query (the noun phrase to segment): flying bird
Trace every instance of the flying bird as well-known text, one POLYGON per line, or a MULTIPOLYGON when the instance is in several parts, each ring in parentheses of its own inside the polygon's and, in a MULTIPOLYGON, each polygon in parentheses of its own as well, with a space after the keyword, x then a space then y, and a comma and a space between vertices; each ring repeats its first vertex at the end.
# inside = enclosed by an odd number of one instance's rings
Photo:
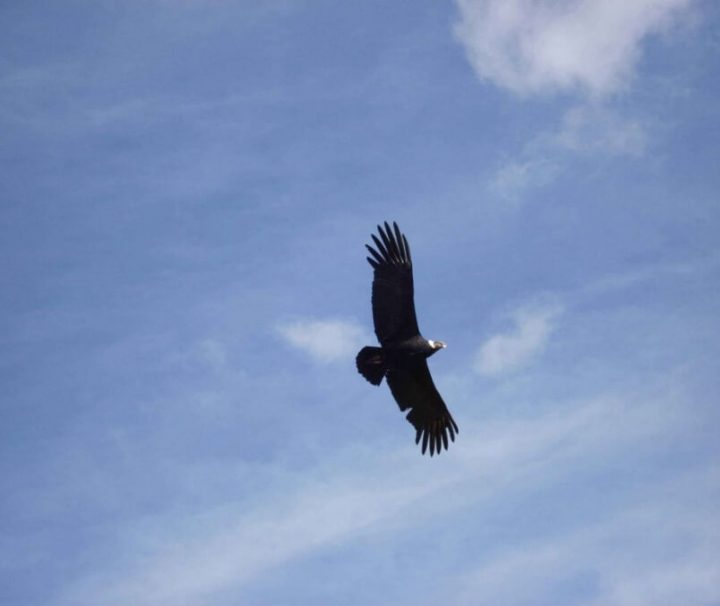
POLYGON ((381 347, 365 346, 356 356, 357 371, 373 385, 379 385, 384 377, 401 411, 410 410, 406 417, 416 430, 416 445, 422 440, 422 454, 429 448, 431 456, 448 448, 448 436, 453 442, 459 429, 433 382, 426 359, 447 346, 441 341, 425 339, 419 331, 414 304, 413 268, 408 241, 394 222, 392 230, 386 221, 384 227, 378 226, 379 237, 371 235, 375 248, 365 244, 370 255, 367 259, 374 271, 372 290, 372 308, 375 332, 381 347))

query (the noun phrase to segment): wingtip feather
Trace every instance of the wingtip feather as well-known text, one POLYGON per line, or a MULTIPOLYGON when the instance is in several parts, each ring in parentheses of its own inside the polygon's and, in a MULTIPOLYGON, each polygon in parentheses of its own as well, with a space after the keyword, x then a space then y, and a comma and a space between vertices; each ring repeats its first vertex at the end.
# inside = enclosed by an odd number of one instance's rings
POLYGON ((408 260, 406 251, 404 250, 403 237, 398 226, 396 222, 393 222, 393 225, 395 237, 403 264, 407 264, 408 260))
POLYGON ((366 249, 367 249, 378 264, 382 264, 383 263, 383 259, 381 255, 374 249, 370 246, 366 244, 365 245, 366 249))
POLYGON ((386 248, 380 240, 372 233, 371 237, 378 249, 383 258, 381 261, 383 263, 390 263, 390 256, 386 248))
POLYGON ((387 222, 384 222, 384 225, 387 231, 383 230, 383 227, 377 226, 382 240, 388 253, 389 262, 396 263, 400 263, 400 259, 398 257, 397 248, 394 243, 394 239, 393 238, 387 222))

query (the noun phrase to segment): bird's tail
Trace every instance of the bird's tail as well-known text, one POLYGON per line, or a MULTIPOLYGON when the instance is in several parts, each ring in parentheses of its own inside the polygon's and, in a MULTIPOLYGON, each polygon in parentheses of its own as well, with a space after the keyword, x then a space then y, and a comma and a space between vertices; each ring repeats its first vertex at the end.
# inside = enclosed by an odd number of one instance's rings
POLYGON ((386 371, 386 368, 383 351, 380 347, 367 346, 360 350, 356 357, 356 365, 359 373, 363 375, 369 382, 379 386, 386 371))

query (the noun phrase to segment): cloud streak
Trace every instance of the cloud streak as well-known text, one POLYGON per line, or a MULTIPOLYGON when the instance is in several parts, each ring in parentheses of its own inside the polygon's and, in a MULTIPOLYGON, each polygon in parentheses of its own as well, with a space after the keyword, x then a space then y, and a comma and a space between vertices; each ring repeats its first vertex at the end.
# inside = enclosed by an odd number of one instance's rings
POLYGON ((513 200, 528 191, 548 185, 566 172, 571 159, 591 156, 604 157, 625 157, 637 160, 643 156, 651 140, 650 120, 624 115, 611 107, 595 104, 586 104, 573 107, 566 111, 555 127, 541 132, 528 141, 516 158, 506 162, 499 167, 489 185, 491 191, 506 199, 513 200))
POLYGON ((584 598, 582 603, 592 605, 629 606, 648 603, 663 605, 715 603, 720 596, 720 572, 715 545, 718 539, 718 515, 706 505, 718 496, 718 468, 707 467, 691 471, 659 486, 651 487, 645 500, 600 522, 543 540, 529 541, 516 549, 509 549, 456 581, 461 588, 453 600, 457 605, 499 600, 506 604, 527 603, 548 594, 548 587, 560 592, 563 585, 574 586, 584 598), (701 486, 702 499, 686 498, 701 486), (518 578, 523 578, 523 584, 515 583, 518 578))
MULTIPOLYGON (((232 503, 197 516, 179 516, 169 511, 121 533, 133 539, 132 553, 144 556, 77 580, 52 602, 55 606, 93 604, 101 602, 148 604, 205 603, 218 593, 241 590, 265 572, 333 547, 351 544, 370 533, 386 537, 428 525, 427 519, 446 519, 452 512, 469 508, 476 514, 498 499, 508 503, 525 500, 533 490, 577 473, 594 460, 610 461, 623 456, 624 449, 631 445, 636 457, 657 443, 657 436, 666 434, 670 426, 681 431, 684 423, 678 421, 679 405, 671 389, 663 399, 648 393, 603 394, 592 400, 573 402, 562 415, 557 411, 521 420, 497 420, 468 427, 464 434, 476 436, 472 441, 457 444, 455 459, 440 461, 439 473, 428 474, 425 459, 419 462, 413 449, 387 450, 355 445, 335 453, 331 462, 303 469, 302 480, 264 491, 248 510, 232 503)), ((518 562, 498 553, 490 569, 495 583, 506 589, 515 587, 518 562)), ((558 557, 544 558, 545 548, 530 551, 529 561, 554 568, 566 559, 569 546, 558 557)), ((465 589, 477 580, 463 578, 465 589)), ((267 475, 265 467, 256 471, 267 475)))

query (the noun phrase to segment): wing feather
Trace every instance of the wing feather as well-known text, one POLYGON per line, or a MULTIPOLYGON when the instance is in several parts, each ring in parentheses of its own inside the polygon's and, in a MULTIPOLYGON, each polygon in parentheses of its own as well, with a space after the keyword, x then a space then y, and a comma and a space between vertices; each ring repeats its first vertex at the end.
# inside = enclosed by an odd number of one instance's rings
MULTIPOLYGON (((387 250, 381 241, 373 234, 371 234, 371 237, 383 257, 387 258, 391 257, 390 256, 387 251, 387 250)), ((379 227, 378 225, 378 229, 380 229, 379 227)))
POLYGON ((424 455, 429 445, 431 456, 448 448, 448 432, 452 442, 459 429, 433 382, 426 361, 424 361, 409 369, 396 369, 388 371, 386 379, 393 395, 401 410, 411 409, 406 418, 414 427, 416 431, 416 444, 422 439, 422 444, 421 448, 424 455))
POLYGON ((404 248, 403 241, 403 237, 396 222, 393 222, 395 240, 397 244, 400 254, 402 258, 406 258, 407 254, 404 248))
POLYGON ((366 248, 374 258, 375 260, 378 264, 382 264, 384 261, 383 262, 383 257, 376 251, 371 247, 369 245, 365 245, 366 248))
POLYGON ((402 238, 408 262, 412 265, 412 261, 410 249, 409 245, 406 238, 404 234, 403 233, 402 238))
POLYGON ((392 232, 390 227, 387 222, 384 222, 385 232, 380 231, 383 235, 383 240, 387 243, 388 249, 391 254, 396 262, 401 263, 402 259, 397 242, 395 241, 395 237, 392 232))
POLYGON ((386 221, 383 226, 378 226, 379 239, 375 234, 371 236, 376 248, 365 245, 373 258, 367 257, 374 270, 374 276, 372 292, 372 303, 375 332, 381 344, 408 339, 419 334, 414 304, 414 296, 413 273, 408 242, 394 221, 392 229, 386 221))

